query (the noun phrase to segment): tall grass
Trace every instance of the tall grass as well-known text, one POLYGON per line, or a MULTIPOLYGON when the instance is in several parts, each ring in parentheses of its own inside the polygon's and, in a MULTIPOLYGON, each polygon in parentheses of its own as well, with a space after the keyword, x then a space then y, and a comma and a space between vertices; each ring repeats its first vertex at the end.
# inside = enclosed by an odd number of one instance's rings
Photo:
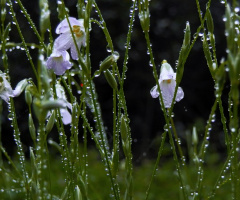
POLYGON ((151 13, 150 5, 152 1, 144 0, 133 0, 129 9, 129 23, 124 25, 129 28, 125 38, 125 51, 122 64, 118 59, 119 54, 114 47, 113 41, 108 29, 108 22, 104 20, 101 10, 98 6, 98 1, 92 0, 86 1, 78 0, 76 7, 78 18, 83 20, 84 30, 72 25, 72 18, 63 0, 57 2, 58 21, 66 20, 66 26, 69 31, 69 36, 72 40, 71 48, 76 48, 77 59, 69 59, 72 66, 59 75, 55 70, 49 69, 47 59, 52 58, 57 45, 57 38, 53 37, 54 30, 50 18, 50 3, 46 0, 39 0, 39 24, 38 28, 21 1, 1 0, 1 26, 0 31, 2 60, 1 64, 0 87, 1 103, 1 114, 5 106, 8 110, 8 116, 1 116, 11 121, 11 131, 16 147, 16 156, 9 154, 5 148, 6 143, 0 143, 1 152, 0 157, 0 199, 127 199, 158 199, 171 198, 171 191, 177 191, 178 199, 240 199, 239 168, 239 95, 240 49, 239 3, 235 0, 231 2, 220 1, 225 8, 225 15, 221 16, 225 24, 226 51, 225 58, 218 60, 215 40, 218 36, 214 29, 214 20, 211 14, 211 0, 207 2, 205 9, 201 9, 200 2, 196 0, 196 6, 200 24, 194 33, 191 29, 191 24, 186 21, 186 27, 182 35, 183 39, 174 71, 176 71, 176 77, 169 81, 176 81, 170 106, 166 106, 165 95, 160 81, 158 63, 155 62, 153 46, 150 35, 151 13), (132 136, 129 113, 125 96, 125 81, 127 77, 129 54, 134 30, 135 20, 139 20, 147 47, 146 52, 149 57, 149 63, 156 85, 156 91, 159 95, 158 100, 165 122, 157 156, 154 163, 150 162, 150 174, 144 183, 144 187, 141 198, 135 192, 138 185, 140 172, 145 166, 137 166, 133 165, 132 136), (200 39, 208 68, 214 83, 215 100, 210 111, 203 137, 199 136, 196 127, 192 127, 192 132, 188 136, 188 150, 181 143, 181 138, 175 125, 173 112, 184 73, 185 64, 195 44, 200 39), (206 158, 211 141, 212 127, 217 111, 220 115, 222 130, 225 135, 224 140, 227 157, 224 162, 219 164, 215 172, 215 177, 208 179, 211 168, 206 158), (20 48, 25 52, 32 71, 33 77, 28 77, 18 84, 14 91, 6 84, 15 78, 10 76, 8 52, 20 48), (111 141, 106 132, 107 128, 103 119, 105 114, 101 110, 97 91, 94 83, 98 76, 105 77, 106 81, 112 89, 112 124, 111 141), (97 70, 91 64, 94 58, 91 52, 91 30, 97 27, 92 24, 98 25, 104 36, 101 40, 106 40, 108 57, 101 61, 97 70), (164 167, 160 167, 160 162, 169 143, 171 148, 171 157, 168 162, 175 168, 169 171, 178 178, 178 184, 166 179, 170 190, 164 193, 155 187, 165 187, 157 184, 156 180, 165 174, 164 167), (28 108, 28 131, 23 133, 20 129, 15 105, 19 97, 13 91, 25 92, 25 103, 28 108), (21 21, 16 14, 15 4, 19 8, 29 24, 29 31, 33 31, 37 38, 38 42, 27 42, 20 25, 21 21), (20 42, 12 41, 9 37, 11 26, 15 26, 20 42), (228 85, 230 89, 228 95, 228 106, 224 107, 222 101, 223 90, 228 85), (26 148, 21 139, 27 134, 31 136, 32 144, 26 148), (93 142, 101 161, 94 157, 88 145, 93 142), (94 178, 101 180, 101 176, 103 180, 100 191, 95 189, 98 181, 94 182, 94 178), (37 61, 31 55, 31 47, 38 50, 37 61), (79 49, 77 34, 85 36, 79 49), (58 136, 57 140, 50 138, 49 133, 56 131, 58 136), (60 155, 61 161, 54 157, 56 152, 60 155))

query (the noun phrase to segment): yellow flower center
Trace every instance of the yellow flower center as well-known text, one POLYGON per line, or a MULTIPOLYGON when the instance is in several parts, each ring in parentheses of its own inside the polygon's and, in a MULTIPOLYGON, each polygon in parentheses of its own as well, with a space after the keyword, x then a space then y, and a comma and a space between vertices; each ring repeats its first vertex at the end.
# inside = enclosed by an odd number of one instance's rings
POLYGON ((83 31, 81 31, 80 26, 76 25, 73 25, 73 31, 75 35, 79 38, 83 36, 83 31))
POLYGON ((63 60, 63 58, 61 54, 60 56, 53 57, 55 58, 53 59, 57 62, 62 62, 63 60))
POLYGON ((172 83, 171 82, 171 79, 166 79, 168 80, 162 80, 164 81, 168 84, 172 83))

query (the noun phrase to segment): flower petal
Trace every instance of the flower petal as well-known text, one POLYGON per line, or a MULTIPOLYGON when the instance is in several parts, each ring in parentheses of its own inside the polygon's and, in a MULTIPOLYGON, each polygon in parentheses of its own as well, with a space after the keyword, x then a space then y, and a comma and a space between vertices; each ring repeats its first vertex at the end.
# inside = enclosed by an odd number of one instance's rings
POLYGON ((184 93, 181 87, 178 87, 177 93, 176 96, 176 100, 177 102, 184 98, 184 93))
POLYGON ((70 124, 72 121, 72 117, 70 113, 69 113, 67 109, 60 109, 61 117, 62 117, 62 121, 64 125, 70 124))
POLYGON ((162 95, 164 103, 165 108, 170 108, 172 102, 175 89, 176 85, 176 82, 173 80, 171 80, 171 83, 167 83, 166 81, 163 81, 160 85, 162 93, 162 95))
POLYGON ((6 102, 8 103, 9 101, 9 97, 13 97, 12 93, 8 91, 4 91, 0 93, 0 98, 1 98, 6 102))
MULTIPOLYGON (((67 19, 65 19, 57 26, 56 31, 56 33, 59 34, 64 33, 70 31, 70 29, 67 19)), ((77 20, 76 18, 72 17, 68 17, 71 27, 72 26, 74 25, 83 26, 83 21, 77 20)))
POLYGON ((48 58, 47 63, 47 67, 48 69, 52 69, 56 75, 62 75, 64 74, 66 70, 71 68, 73 64, 69 61, 70 58, 68 53, 67 51, 63 51, 61 52, 55 52, 48 58))
POLYGON ((159 94, 157 90, 157 85, 155 86, 151 89, 150 93, 152 97, 152 98, 156 98, 160 95, 159 94))
POLYGON ((7 92, 12 94, 12 88, 10 84, 7 80, 5 75, 0 76, 3 78, 3 82, 4 90, 7 91, 7 92))
MULTIPOLYGON (((72 59, 77 60, 78 60, 78 52, 76 46, 74 45, 76 44, 72 45, 70 50, 72 59)), ((81 48, 81 44, 77 44, 79 49, 81 48)))
POLYGON ((62 51, 67 50, 74 44, 71 32, 69 31, 67 32, 66 32, 57 37, 54 43, 54 49, 58 51, 62 51))
POLYGON ((175 81, 176 77, 176 72, 175 74, 170 64, 166 63, 163 63, 161 67, 160 78, 160 82, 164 80, 174 79, 175 81))

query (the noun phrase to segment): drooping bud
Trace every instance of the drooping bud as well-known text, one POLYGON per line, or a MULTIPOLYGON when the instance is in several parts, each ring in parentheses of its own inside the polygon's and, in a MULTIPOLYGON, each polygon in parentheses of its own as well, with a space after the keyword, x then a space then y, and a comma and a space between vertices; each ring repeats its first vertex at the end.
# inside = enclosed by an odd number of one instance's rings
POLYGON ((106 71, 108 69, 119 59, 119 53, 116 51, 114 51, 112 55, 111 55, 106 58, 105 59, 105 60, 100 63, 100 72, 106 71))
POLYGON ((118 85, 116 81, 116 80, 111 72, 107 69, 108 70, 104 71, 104 74, 107 81, 111 87, 115 90, 119 89, 118 88, 118 85))

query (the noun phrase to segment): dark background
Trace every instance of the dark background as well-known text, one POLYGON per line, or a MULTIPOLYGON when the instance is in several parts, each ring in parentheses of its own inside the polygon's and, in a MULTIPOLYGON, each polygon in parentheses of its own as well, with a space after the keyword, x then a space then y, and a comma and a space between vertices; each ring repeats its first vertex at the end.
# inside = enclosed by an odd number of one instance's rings
MULTIPOLYGON (((149 65, 149 58, 145 40, 136 11, 136 17, 133 30, 129 58, 127 76, 124 87, 131 125, 133 144, 134 159, 138 162, 145 156, 149 158, 156 157, 160 137, 163 131, 164 121, 158 99, 153 99, 150 94, 150 90, 155 84, 152 73, 152 69, 149 65)), ((214 83, 210 75, 203 53, 200 37, 195 44, 187 60, 182 81, 180 85, 184 91, 185 97, 174 106, 174 117, 175 123, 178 133, 184 144, 185 142, 186 133, 192 130, 193 126, 197 126, 200 139, 203 134, 205 125, 210 113, 215 98, 214 93, 214 83)), ((165 59, 174 67, 182 44, 186 22, 189 21, 191 30, 193 36, 200 24, 195 1, 191 0, 152 0, 150 3, 150 12, 151 16, 150 29, 150 36, 156 65, 160 67, 162 60, 165 59)), ((129 19, 129 10, 132 2, 128 0, 102 0, 97 2, 104 18, 112 38, 115 50, 119 52, 120 56, 118 63, 120 70, 122 69, 124 54, 125 50, 124 46, 128 29, 129 19)), ((8 53, 9 66, 11 78, 11 82, 13 87, 23 78, 34 77, 32 70, 24 51, 18 50, 14 50, 8 53)), ((105 124, 109 135, 111 141, 112 111, 112 90, 107 83, 103 75, 94 79, 96 86, 105 124)), ((217 1, 212 1, 211 10, 214 21, 217 54, 218 60, 225 56, 225 51, 226 47, 224 33, 224 24, 222 20, 224 13, 224 5, 217 1)), ((93 71, 97 70, 100 62, 108 55, 105 38, 103 32, 96 24, 92 24, 91 39, 91 59, 93 71)), ((22 133, 22 140, 26 147, 31 144, 31 140, 28 130, 28 109, 24 100, 23 94, 15 100, 17 115, 19 123, 19 127, 22 133)), ((3 101, 3 107, 2 126, 3 124, 2 137, 3 144, 11 154, 15 147, 8 117, 7 104, 3 101)), ((14 7, 26 42, 38 43, 38 39, 31 29, 25 18, 15 3, 14 7)), ((218 113, 213 128, 211 138, 214 142, 214 147, 220 151, 223 147, 224 137, 218 113)), ((22 2, 38 28, 39 25, 39 10, 38 1, 33 1, 23 0, 22 2)), ((52 31, 55 39, 57 36, 54 31, 59 22, 56 7, 56 1, 50 0, 50 4, 52 31)), ((65 2, 70 11, 70 16, 77 17, 76 0, 65 1, 65 2)), ((21 41, 13 24, 10 34, 10 41, 17 42, 21 41)), ((37 59, 37 49, 29 50, 35 62, 37 59)), ((200 1, 202 10, 204 13, 207 1, 200 1)), ((51 132, 50 137, 57 138, 57 132, 51 132)), ((227 102, 226 97, 223 95, 223 103, 226 107, 227 102)), ((98 19, 94 10, 91 17, 98 19)), ((6 18, 11 22, 11 15, 6 18)), ((225 90, 228 91, 227 85, 225 90)))

